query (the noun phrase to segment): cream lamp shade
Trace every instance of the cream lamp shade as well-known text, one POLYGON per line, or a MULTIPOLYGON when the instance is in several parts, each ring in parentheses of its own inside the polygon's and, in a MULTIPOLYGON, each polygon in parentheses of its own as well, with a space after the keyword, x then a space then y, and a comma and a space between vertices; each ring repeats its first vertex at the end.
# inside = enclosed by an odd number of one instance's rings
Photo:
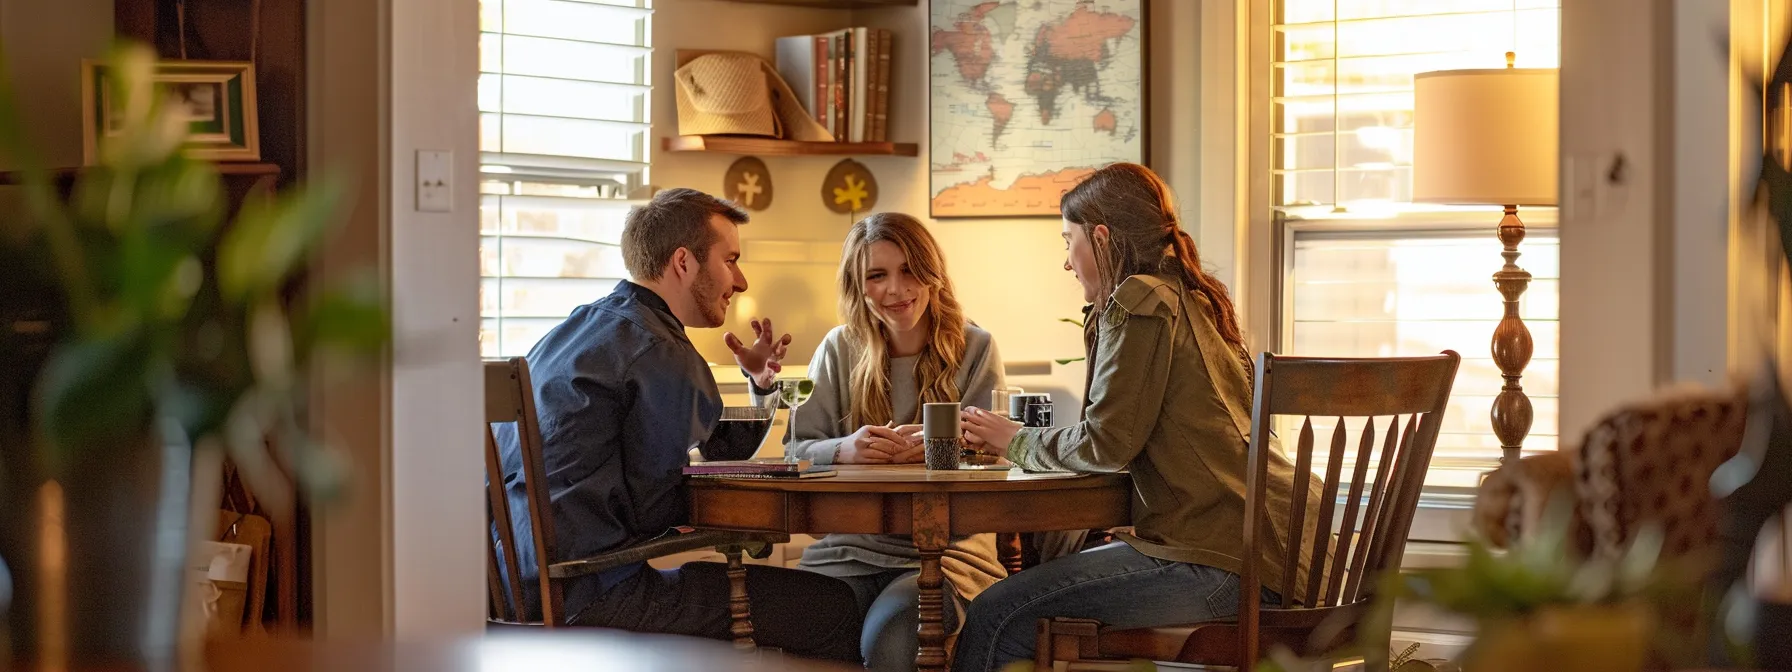
POLYGON ((1439 71, 1415 74, 1415 101, 1413 179, 1413 202, 1470 205, 1552 206, 1557 204, 1558 181, 1559 75, 1556 69, 1506 68, 1439 71))

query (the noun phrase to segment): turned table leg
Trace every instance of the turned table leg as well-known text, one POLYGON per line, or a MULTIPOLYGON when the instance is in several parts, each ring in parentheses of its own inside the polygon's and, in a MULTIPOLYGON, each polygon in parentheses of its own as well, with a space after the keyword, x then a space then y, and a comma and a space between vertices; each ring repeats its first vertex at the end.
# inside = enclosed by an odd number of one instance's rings
POLYGON ((720 548, 727 560, 727 573, 729 584, 729 605, 732 621, 730 632, 735 650, 745 652, 754 652, 757 648, 754 639, 754 630, 750 617, 750 610, 746 582, 746 570, 743 563, 743 548, 737 545, 720 548))
POLYGON ((944 671, 949 657, 945 648, 943 576, 940 563, 943 552, 949 540, 950 522, 950 503, 948 495, 940 493, 918 493, 913 496, 913 538, 920 555, 920 572, 917 580, 919 591, 918 607, 919 611, 917 669, 926 672, 944 671))

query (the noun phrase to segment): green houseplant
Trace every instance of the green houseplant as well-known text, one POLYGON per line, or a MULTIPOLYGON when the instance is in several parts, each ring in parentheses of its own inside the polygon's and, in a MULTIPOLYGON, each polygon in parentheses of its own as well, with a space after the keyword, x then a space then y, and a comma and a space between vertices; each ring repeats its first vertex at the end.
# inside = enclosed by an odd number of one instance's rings
MULTIPOLYGON (((24 168, 17 172, 25 213, 5 223, 14 257, 41 260, 32 279, 55 333, 28 401, 32 456, 10 448, 4 466, 15 489, 8 501, 29 500, 34 506, 23 525, 12 525, 8 561, 20 593, 9 618, 15 657, 39 659, 64 650, 70 664, 168 670, 176 661, 186 558, 196 509, 216 509, 216 504, 195 500, 193 465, 217 464, 197 457, 227 453, 254 486, 292 480, 321 495, 340 483, 342 470, 304 426, 304 404, 314 383, 308 374, 323 358, 357 358, 382 353, 389 329, 378 285, 368 281, 296 291, 311 256, 331 229, 342 191, 332 180, 291 190, 273 202, 254 198, 230 214, 216 166, 182 155, 189 128, 151 79, 155 56, 145 48, 126 46, 112 52, 109 97, 120 123, 104 141, 97 164, 80 170, 64 190, 36 159, 10 83, 0 77, 0 151, 24 168)), ((20 347, 18 341, 0 339, 0 348, 20 347)))
POLYGON ((1664 606, 1691 600, 1697 588, 1690 568, 1658 562, 1663 543, 1659 528, 1643 528, 1619 558, 1578 558, 1570 542, 1570 512, 1565 495, 1559 495, 1538 529, 1502 554, 1494 551, 1480 539, 1470 539, 1467 560, 1459 566, 1421 571, 1405 576, 1398 596, 1428 603, 1477 621, 1476 639, 1459 661, 1466 672, 1518 669, 1571 669, 1592 672, 1629 672, 1642 669, 1652 655, 1674 655, 1675 643, 1656 625, 1664 606))
MULTIPOLYGON (((1658 562, 1662 541, 1659 530, 1645 528, 1619 558, 1579 558, 1568 543, 1570 509, 1553 505, 1538 530, 1505 552, 1495 551, 1481 539, 1470 537, 1465 561, 1455 566, 1384 575, 1374 607, 1358 632, 1356 653, 1377 655, 1365 668, 1407 672, 1458 670, 1465 672, 1503 672, 1507 670, 1575 670, 1579 672, 1633 672, 1644 668, 1651 654, 1675 656, 1677 645, 1656 623, 1664 605, 1687 604, 1697 588, 1691 568, 1658 562), (1475 639, 1455 661, 1416 660, 1412 645, 1400 652, 1381 650, 1392 630, 1394 606, 1399 602, 1428 604, 1476 621, 1475 639)), ((1333 668, 1330 660, 1305 660, 1275 650, 1254 672, 1317 672, 1333 668)))

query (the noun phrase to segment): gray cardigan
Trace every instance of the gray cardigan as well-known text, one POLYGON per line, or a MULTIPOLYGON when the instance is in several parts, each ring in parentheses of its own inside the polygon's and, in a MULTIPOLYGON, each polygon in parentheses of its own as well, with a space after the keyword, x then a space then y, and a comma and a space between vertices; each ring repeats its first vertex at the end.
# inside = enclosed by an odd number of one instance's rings
MULTIPOLYGON (((850 423, 850 367, 859 355, 859 348, 848 339, 844 326, 831 330, 822 341, 809 365, 808 374, 815 384, 812 396, 797 412, 794 444, 786 437, 787 451, 816 464, 831 464, 837 448, 847 436, 860 429, 850 423)), ((965 326, 965 350, 956 379, 964 405, 988 408, 994 388, 1004 385, 1002 363, 991 334, 973 324, 965 326)), ((890 368, 892 415, 897 424, 919 423, 918 383, 914 380, 914 368, 919 356, 892 357, 890 368)))
MULTIPOLYGON (((823 339, 809 365, 809 376, 816 384, 811 398, 797 411, 793 442, 787 436, 787 451, 820 464, 830 463, 843 439, 859 429, 849 420, 850 367, 858 354, 858 346, 849 340, 844 327, 836 327, 823 339)), ((911 569, 919 567, 918 551, 908 538, 895 536, 836 534, 824 537, 804 550, 801 567, 833 576, 855 576, 896 569, 911 569)), ((996 557, 994 535, 978 535, 954 540, 942 560, 942 570, 958 595, 967 600, 1006 575, 996 557)), ((956 378, 963 403, 987 409, 994 389, 1004 385, 1002 362, 989 332, 967 323, 965 352, 956 378)), ((890 371, 892 406, 897 423, 918 422, 918 385, 914 378, 914 366, 919 356, 892 358, 890 371)))

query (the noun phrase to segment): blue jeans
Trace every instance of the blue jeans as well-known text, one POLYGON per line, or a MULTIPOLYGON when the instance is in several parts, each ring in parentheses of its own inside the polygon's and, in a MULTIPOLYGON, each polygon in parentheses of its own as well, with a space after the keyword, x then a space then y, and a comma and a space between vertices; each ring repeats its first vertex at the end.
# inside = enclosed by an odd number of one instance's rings
MULTIPOLYGON (((1024 571, 996 583, 972 601, 955 650, 953 672, 992 672, 1015 660, 1031 660, 1034 654, 1037 622, 1042 618, 1061 617, 1086 618, 1122 628, 1163 626, 1198 622, 1237 615, 1239 576, 1213 567, 1162 560, 1143 555, 1125 543, 1117 543, 1062 557, 1024 571)), ((1265 589, 1265 600, 1274 597, 1265 589)))
MULTIPOLYGON (((854 662, 859 661, 860 610, 850 586, 834 578, 807 571, 747 564, 745 580, 757 645, 780 649, 794 656, 854 662)), ((669 570, 642 569, 605 592, 587 608, 569 617, 570 624, 642 632, 684 635, 724 640, 731 639, 730 583, 723 563, 694 562, 669 570)))
MULTIPOLYGON (((918 642, 918 570, 897 569, 874 574, 839 578, 852 588, 863 614, 863 627, 860 637, 860 645, 865 667, 874 672, 914 671, 918 642)), ((958 622, 956 604, 959 599, 949 583, 942 586, 945 599, 943 627, 947 633, 953 632, 958 622)))

